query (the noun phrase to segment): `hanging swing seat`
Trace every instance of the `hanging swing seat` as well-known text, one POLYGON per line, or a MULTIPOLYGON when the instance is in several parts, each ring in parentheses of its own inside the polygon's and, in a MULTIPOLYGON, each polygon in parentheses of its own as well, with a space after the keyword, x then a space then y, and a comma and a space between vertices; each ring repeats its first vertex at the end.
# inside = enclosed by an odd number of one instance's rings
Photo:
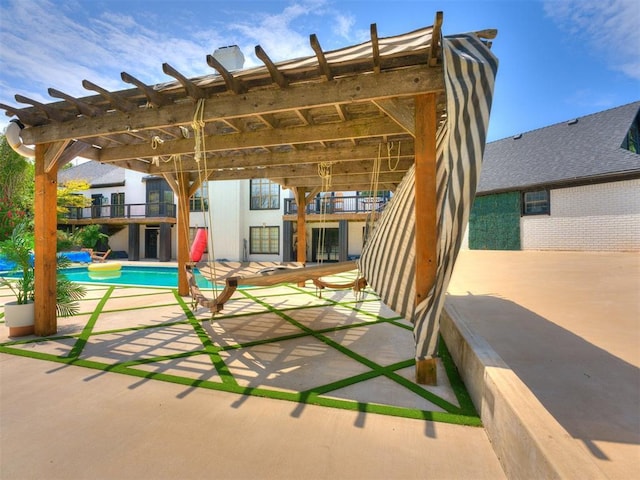
POLYGON ((185 265, 186 273, 192 300, 199 305, 209 309, 213 313, 221 311, 226 303, 231 297, 238 286, 273 286, 288 283, 298 283, 310 280, 319 288, 353 288, 357 291, 363 290, 367 283, 365 279, 361 277, 353 281, 342 284, 323 281, 323 277, 358 269, 355 261, 348 261, 304 267, 297 263, 292 263, 290 267, 285 264, 275 264, 271 266, 265 266, 259 261, 261 268, 256 272, 257 265, 245 265, 245 276, 237 276, 242 271, 240 267, 244 264, 237 263, 237 267, 230 270, 237 275, 221 273, 222 267, 236 262, 222 262, 216 264, 216 275, 212 277, 213 269, 209 266, 199 267, 200 272, 207 278, 220 280, 224 278, 225 285, 223 291, 214 299, 210 299, 203 294, 197 284, 193 270, 194 265, 185 265))

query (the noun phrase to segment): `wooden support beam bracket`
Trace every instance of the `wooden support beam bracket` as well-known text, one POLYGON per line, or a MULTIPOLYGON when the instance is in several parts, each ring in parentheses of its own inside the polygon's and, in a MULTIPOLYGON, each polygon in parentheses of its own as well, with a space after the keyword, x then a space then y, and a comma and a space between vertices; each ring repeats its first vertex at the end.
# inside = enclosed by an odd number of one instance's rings
POLYGON ((134 85, 146 96, 149 102, 157 107, 165 106, 172 103, 170 99, 164 95, 126 72, 121 72, 121 77, 124 82, 134 85))
POLYGON ((377 30, 377 26, 374 22, 370 27, 371 40, 372 44, 372 56, 374 73, 380 73, 381 69, 381 62, 379 48, 379 44, 377 30))
POLYGON ((310 38, 310 44, 316 55, 317 59, 319 63, 319 69, 321 73, 326 77, 327 81, 333 81, 333 74, 323 51, 316 35, 311 33, 310 38))
POLYGON ((138 105, 123 97, 112 93, 105 89, 87 80, 83 80, 82 85, 85 89, 99 93, 103 97, 108 100, 115 109, 124 113, 129 113, 139 108, 138 105))
POLYGON ((192 81, 187 78, 175 69, 168 63, 163 63, 162 67, 164 73, 175 78, 185 89, 188 95, 195 100, 198 100, 206 97, 204 90, 195 85, 192 81))
POLYGON ((15 98, 19 103, 24 103, 32 105, 37 109, 45 113, 46 117, 50 119, 59 122, 63 122, 71 119, 75 117, 75 115, 41 103, 16 93, 15 98))
POLYGON ((77 109, 79 113, 88 117, 94 117, 102 113, 102 110, 98 107, 89 104, 83 101, 79 100, 72 96, 60 91, 53 88, 49 88, 48 92, 51 97, 56 98, 62 99, 70 103, 77 109))
POLYGON ((273 81, 275 83, 281 88, 285 88, 289 86, 289 82, 281 71, 277 67, 268 56, 261 46, 257 45, 255 48, 255 54, 265 65, 270 74, 273 81))
POLYGON ((206 60, 208 65, 218 71, 224 80, 228 90, 232 91, 237 94, 241 94, 245 93, 249 90, 243 81, 237 78, 236 78, 212 55, 207 55, 206 60))

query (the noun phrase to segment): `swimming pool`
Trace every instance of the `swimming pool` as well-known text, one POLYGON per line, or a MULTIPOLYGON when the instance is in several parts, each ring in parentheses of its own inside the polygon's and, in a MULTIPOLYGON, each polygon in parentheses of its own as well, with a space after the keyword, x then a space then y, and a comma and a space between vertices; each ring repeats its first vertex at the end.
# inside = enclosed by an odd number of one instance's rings
MULTIPOLYGON (((63 273, 71 280, 80 283, 94 283, 120 285, 151 286, 177 288, 178 282, 178 271, 176 267, 142 266, 122 266, 121 270, 117 271, 99 271, 92 272, 88 271, 87 267, 75 267, 64 269, 63 273)), ((211 283, 196 270, 196 277, 198 285, 202 288, 211 288, 211 283)))

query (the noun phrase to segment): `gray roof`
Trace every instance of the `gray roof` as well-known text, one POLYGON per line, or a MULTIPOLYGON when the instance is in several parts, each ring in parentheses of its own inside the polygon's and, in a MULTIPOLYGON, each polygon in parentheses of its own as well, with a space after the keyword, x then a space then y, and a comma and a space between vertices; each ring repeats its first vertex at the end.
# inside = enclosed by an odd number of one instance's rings
POLYGON ((564 122, 486 144, 482 171, 477 193, 486 193, 499 191, 522 190, 534 187, 573 183, 577 184, 625 175, 640 175, 640 155, 621 148, 622 143, 640 109, 640 101, 618 107, 564 122))
POLYGON ((114 186, 123 186, 125 183, 125 170, 120 167, 108 164, 104 164, 93 161, 87 161, 71 168, 60 170, 58 177, 59 184, 69 180, 76 180, 80 179, 85 180, 90 184, 92 188, 96 188, 114 186))

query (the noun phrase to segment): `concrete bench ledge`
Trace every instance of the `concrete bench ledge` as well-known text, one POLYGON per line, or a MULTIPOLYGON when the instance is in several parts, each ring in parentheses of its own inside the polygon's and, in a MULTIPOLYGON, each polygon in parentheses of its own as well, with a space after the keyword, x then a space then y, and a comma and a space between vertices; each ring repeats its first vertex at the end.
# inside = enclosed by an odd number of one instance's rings
POLYGON ((480 413, 487 434, 508 478, 513 479, 603 479, 607 478, 589 455, 553 417, 527 387, 491 347, 484 338, 474 333, 451 302, 447 302, 441 318, 440 330, 476 407, 480 413))

